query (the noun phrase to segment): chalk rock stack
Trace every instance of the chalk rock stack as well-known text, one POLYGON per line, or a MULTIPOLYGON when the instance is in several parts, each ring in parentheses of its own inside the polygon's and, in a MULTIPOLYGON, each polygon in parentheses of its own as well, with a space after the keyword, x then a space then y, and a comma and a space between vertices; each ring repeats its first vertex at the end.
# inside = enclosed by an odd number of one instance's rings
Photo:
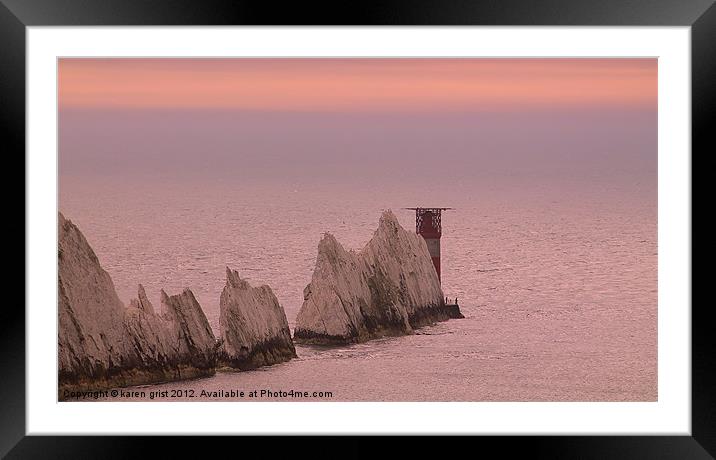
POLYGON ((127 309, 119 299, 109 274, 102 268, 96 255, 78 228, 60 213, 58 221, 58 257, 59 265, 58 294, 59 331, 58 336, 59 392, 62 399, 63 390, 90 390, 187 378, 214 374, 216 342, 207 320, 192 292, 188 289, 176 296, 169 296, 162 291, 162 305, 166 312, 157 314, 140 285, 138 299, 133 300, 127 309))
POLYGON ((421 236, 403 229, 392 211, 386 211, 381 216, 378 227, 372 238, 360 252, 346 251, 332 234, 325 234, 319 244, 316 265, 311 282, 304 290, 304 302, 297 316, 294 337, 297 343, 336 344, 359 342, 382 336, 411 334, 415 328, 438 321, 462 317, 458 310, 446 307, 442 290, 425 242, 421 236))
POLYGON ((181 294, 169 296, 163 289, 161 293, 161 314, 155 313, 152 305, 147 298, 143 286, 139 285, 138 299, 133 299, 125 314, 125 326, 134 345, 134 349, 141 362, 141 367, 155 370, 163 376, 162 380, 174 380, 212 374, 215 363, 216 340, 209 324, 198 302, 190 289, 184 289, 181 294))
POLYGON ((222 291, 220 299, 220 345, 218 353, 218 362, 220 366, 244 370, 287 361, 297 356, 295 350, 285 313, 270 287, 265 285, 253 287, 245 280, 241 279, 237 271, 226 268, 226 284, 222 291))

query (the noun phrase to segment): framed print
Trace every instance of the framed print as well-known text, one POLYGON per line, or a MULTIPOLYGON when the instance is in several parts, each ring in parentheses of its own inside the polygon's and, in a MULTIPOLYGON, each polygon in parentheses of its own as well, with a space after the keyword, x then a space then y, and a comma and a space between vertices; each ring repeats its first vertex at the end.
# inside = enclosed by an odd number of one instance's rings
MULTIPOLYGON (((169 6, 106 3, 4 2, 2 11, 5 139, 26 160, 25 314, 7 309, 3 327, 2 453, 14 459, 29 456, 124 456, 136 448, 136 438, 106 439, 96 435, 450 435, 482 435, 477 442, 505 448, 498 435, 522 436, 513 447, 546 456, 708 458, 715 450, 708 306, 691 300, 692 150, 709 150, 708 115, 713 106, 715 8, 711 2, 608 2, 597 6, 578 2, 436 5, 432 3, 361 5, 339 13, 313 4, 274 9, 245 2, 176 2, 169 6)), ((171 443, 186 453, 188 439, 171 443)), ((361 448, 352 437, 344 445, 361 448)))

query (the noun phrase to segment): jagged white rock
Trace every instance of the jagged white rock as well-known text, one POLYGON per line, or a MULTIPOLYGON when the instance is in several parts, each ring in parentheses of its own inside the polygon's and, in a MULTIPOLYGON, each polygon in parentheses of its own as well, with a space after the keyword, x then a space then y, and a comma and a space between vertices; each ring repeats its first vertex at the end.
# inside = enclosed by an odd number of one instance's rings
POLYGON ((58 304, 59 312, 58 351, 60 384, 71 378, 91 377, 102 378, 104 374, 118 365, 127 357, 131 355, 131 343, 127 341, 124 326, 124 306, 117 296, 113 283, 109 275, 101 266, 95 254, 78 228, 60 213, 58 219, 58 232, 59 236, 58 249, 59 278, 58 283, 58 304))
POLYGON ((216 341, 204 313, 189 288, 177 296, 169 296, 162 291, 162 302, 165 312, 157 315, 143 288, 139 286, 138 298, 131 301, 127 309, 119 299, 109 274, 102 268, 96 255, 78 228, 59 212, 58 223, 58 260, 59 264, 58 289, 59 298, 58 307, 59 323, 58 338, 59 394, 62 399, 65 391, 97 389, 194 377, 214 373, 216 341))
POLYGON ((125 314, 125 324, 136 353, 140 359, 143 367, 151 369, 159 369, 171 379, 183 378, 172 373, 175 368, 185 371, 193 369, 209 370, 215 367, 215 358, 216 340, 209 324, 198 302, 190 289, 184 289, 181 294, 170 296, 161 289, 161 300, 162 314, 156 314, 152 305, 147 298, 144 288, 140 283, 138 291, 138 299, 133 299, 125 314), (168 369, 161 368, 168 365, 168 369))
POLYGON ((360 252, 346 251, 332 234, 326 233, 319 244, 316 264, 311 283, 304 289, 304 302, 297 316, 294 338, 297 342, 322 344, 359 342, 386 335, 412 334, 413 329, 436 321, 462 317, 458 308, 446 306, 439 280, 423 237, 402 228, 392 211, 385 211, 380 218, 378 228, 369 242, 360 252))
POLYGON ((241 279, 237 271, 233 271, 227 266, 226 271, 226 284, 220 296, 220 345, 218 353, 218 365, 241 369, 248 369, 287 361, 296 356, 295 350, 285 313, 270 287, 266 285, 253 287, 245 280, 241 279))

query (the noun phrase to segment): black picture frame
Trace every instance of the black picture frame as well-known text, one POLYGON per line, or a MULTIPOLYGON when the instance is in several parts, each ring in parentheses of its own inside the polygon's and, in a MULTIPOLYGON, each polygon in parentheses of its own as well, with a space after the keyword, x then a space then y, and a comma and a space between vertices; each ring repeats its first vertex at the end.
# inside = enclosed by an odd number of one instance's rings
MULTIPOLYGON (((0 0, 0 107, 4 157, 25 158, 25 28, 31 26, 194 25, 384 25, 403 26, 426 25, 464 26, 468 25, 599 26, 691 26, 692 100, 692 171, 694 157, 703 165, 716 151, 711 130, 716 84, 716 8, 713 0, 516 0, 486 1, 474 0, 444 1, 412 0, 408 1, 308 2, 174 0, 167 2, 116 0, 0 0)), ((716 382, 714 378, 714 335, 709 317, 711 302, 692 302, 692 436, 581 436, 519 437, 513 440, 502 437, 479 437, 471 448, 486 452, 495 447, 505 454, 519 453, 554 458, 713 458, 716 454, 716 382)), ((194 453, 206 455, 223 443, 215 438, 210 441, 185 437, 152 439, 109 436, 77 437, 25 436, 25 312, 15 305, 5 305, 0 312, 0 455, 10 458, 121 458, 138 456, 139 443, 160 442, 163 453, 170 457, 172 451, 186 456, 194 453)), ((316 448, 316 440, 301 438, 270 446, 272 455, 281 455, 281 444, 291 456, 301 451, 323 456, 334 456, 328 448, 316 448)), ((441 445, 441 456, 452 453, 445 442, 419 437, 400 442, 401 455, 424 454, 429 446, 441 445)), ((371 455, 361 439, 335 439, 344 455, 371 455)), ((699 257, 707 258, 711 250, 707 244, 699 257)), ((236 440, 227 442, 236 449, 236 440)))

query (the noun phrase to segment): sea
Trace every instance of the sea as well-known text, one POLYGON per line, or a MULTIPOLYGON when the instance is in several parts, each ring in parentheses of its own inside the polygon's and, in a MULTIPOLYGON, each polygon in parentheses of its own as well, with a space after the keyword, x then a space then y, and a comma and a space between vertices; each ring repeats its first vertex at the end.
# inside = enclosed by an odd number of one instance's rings
POLYGON ((298 358, 280 364, 245 372, 219 372, 213 377, 129 388, 104 400, 265 401, 657 401, 657 181, 628 177, 562 178, 526 177, 502 182, 450 180, 270 182, 224 178, 204 179, 130 175, 114 178, 60 178, 59 209, 81 229, 113 280, 120 299, 127 305, 141 283, 157 309, 162 288, 171 295, 189 287, 198 299, 214 331, 218 333, 219 299, 228 265, 253 285, 269 284, 283 306, 292 330, 315 264, 318 243, 325 231, 334 234, 346 248, 360 250, 372 236, 382 211, 391 208, 405 229, 415 229, 415 213, 405 207, 452 207, 442 217, 442 285, 445 297, 457 298, 465 318, 436 323, 407 336, 384 338, 359 344, 334 347, 296 346, 298 358))

